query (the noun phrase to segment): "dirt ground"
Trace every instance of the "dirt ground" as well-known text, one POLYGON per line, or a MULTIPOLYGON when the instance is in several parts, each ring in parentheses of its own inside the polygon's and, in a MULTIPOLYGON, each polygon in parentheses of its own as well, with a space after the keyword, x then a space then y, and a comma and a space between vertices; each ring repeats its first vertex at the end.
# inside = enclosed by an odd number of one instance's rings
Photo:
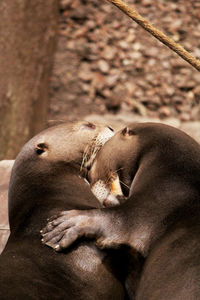
MULTIPOLYGON (((72 120, 79 119, 91 114, 122 116, 125 120, 127 115, 135 117, 168 119, 175 118, 180 122, 190 122, 200 120, 200 73, 180 58, 132 21, 115 7, 106 1, 88 0, 61 0, 60 7, 59 37, 50 88, 50 103, 48 119, 59 119, 72 120)), ((200 0, 127 0, 126 3, 134 6, 139 13, 169 36, 182 45, 200 59, 200 0)))

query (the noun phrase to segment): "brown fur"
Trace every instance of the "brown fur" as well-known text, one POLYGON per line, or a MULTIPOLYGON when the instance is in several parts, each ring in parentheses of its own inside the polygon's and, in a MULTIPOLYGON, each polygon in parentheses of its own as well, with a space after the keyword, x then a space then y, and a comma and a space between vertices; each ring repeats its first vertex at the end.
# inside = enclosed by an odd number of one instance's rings
POLYGON ((63 214, 53 221, 54 229, 49 235, 54 238, 57 245, 57 250, 67 247, 82 235, 96 237, 99 248, 119 248, 125 245, 143 257, 144 263, 139 268, 139 272, 128 278, 127 287, 131 299, 144 300, 198 300, 200 292, 200 236, 200 147, 198 143, 181 131, 172 127, 160 124, 145 123, 143 124, 133 124, 116 134, 99 152, 90 173, 91 185, 100 179, 106 182, 111 171, 118 171, 124 193, 129 195, 128 200, 120 206, 83 212, 76 211, 63 214), (62 225, 63 234, 56 241, 55 237, 60 229, 62 225), (73 235, 68 235, 65 227, 72 226, 73 235), (58 226, 57 219, 60 223, 58 226))
POLYGON ((99 203, 92 194, 87 183, 80 176, 80 170, 83 154, 87 145, 91 143, 96 136, 104 127, 84 122, 80 122, 73 124, 64 124, 50 128, 42 132, 26 144, 16 159, 12 172, 9 193, 9 214, 11 233, 7 244, 0 258, 0 300, 22 300, 33 299, 38 300, 89 299, 124 299, 124 290, 113 269, 109 256, 104 252, 99 251, 93 243, 83 241, 70 249, 65 253, 58 255, 48 247, 40 243, 40 230, 51 215, 61 210, 74 208, 83 209, 95 208, 99 207, 99 203))

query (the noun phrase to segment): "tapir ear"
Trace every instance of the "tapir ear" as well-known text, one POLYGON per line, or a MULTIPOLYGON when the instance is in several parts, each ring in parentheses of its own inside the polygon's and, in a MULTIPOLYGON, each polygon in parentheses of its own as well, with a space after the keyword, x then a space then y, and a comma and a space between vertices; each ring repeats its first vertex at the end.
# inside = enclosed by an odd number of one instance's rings
POLYGON ((48 149, 48 148, 47 144, 43 143, 39 143, 36 147, 35 150, 38 155, 40 155, 47 151, 48 149))
POLYGON ((124 136, 128 136, 135 135, 135 133, 133 129, 132 131, 129 127, 125 127, 122 131, 122 135, 124 136))

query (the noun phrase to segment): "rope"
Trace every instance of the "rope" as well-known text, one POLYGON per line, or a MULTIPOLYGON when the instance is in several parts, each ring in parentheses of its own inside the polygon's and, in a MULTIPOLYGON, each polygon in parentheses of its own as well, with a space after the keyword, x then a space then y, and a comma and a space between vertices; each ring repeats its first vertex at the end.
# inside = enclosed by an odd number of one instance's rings
POLYGON ((184 49, 181 45, 177 43, 172 39, 167 36, 161 31, 159 30, 150 23, 132 8, 131 8, 125 3, 121 0, 106 0, 109 2, 113 4, 117 7, 147 31, 152 35, 162 42, 164 44, 175 52, 180 56, 186 61, 199 71, 200 71, 200 60, 196 59, 194 56, 184 49))

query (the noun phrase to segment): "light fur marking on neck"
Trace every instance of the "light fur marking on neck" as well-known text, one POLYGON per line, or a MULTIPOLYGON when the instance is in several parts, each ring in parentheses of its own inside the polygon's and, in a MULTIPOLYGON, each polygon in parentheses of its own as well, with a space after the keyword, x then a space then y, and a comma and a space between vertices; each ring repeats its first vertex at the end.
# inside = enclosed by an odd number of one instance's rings
POLYGON ((91 166, 97 154, 100 149, 114 134, 114 132, 112 131, 107 127, 99 133, 95 139, 91 147, 87 147, 84 154, 83 159, 82 166, 86 167, 91 166), (89 156, 89 159, 86 158, 89 156), (90 152, 92 153, 87 153, 90 152), (92 147, 92 151, 91 149, 92 147))

